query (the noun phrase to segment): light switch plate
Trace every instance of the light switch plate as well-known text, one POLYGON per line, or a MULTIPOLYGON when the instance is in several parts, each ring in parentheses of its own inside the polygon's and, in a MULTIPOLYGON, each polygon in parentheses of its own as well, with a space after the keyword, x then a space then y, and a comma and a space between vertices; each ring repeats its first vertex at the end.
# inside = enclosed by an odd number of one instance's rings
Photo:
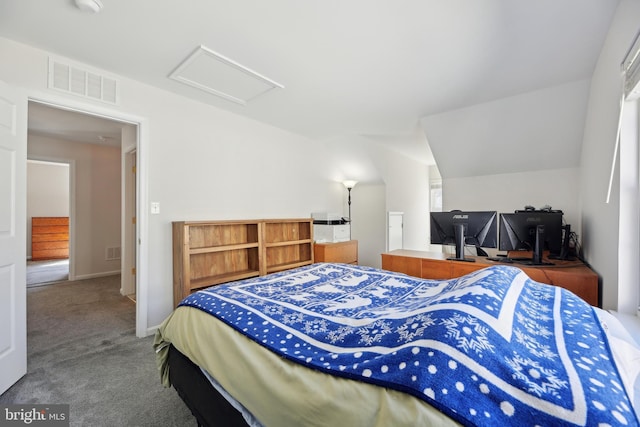
POLYGON ((151 214, 159 214, 160 212, 160 203, 158 202, 151 202, 151 214))

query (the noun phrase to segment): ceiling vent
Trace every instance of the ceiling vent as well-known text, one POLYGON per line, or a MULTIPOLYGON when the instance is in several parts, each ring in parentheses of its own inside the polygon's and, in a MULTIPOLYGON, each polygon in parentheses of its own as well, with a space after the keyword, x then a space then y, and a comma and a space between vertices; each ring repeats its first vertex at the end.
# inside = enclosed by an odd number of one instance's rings
POLYGON ((114 78, 108 77, 97 71, 51 57, 49 57, 48 88, 91 99, 117 105, 119 101, 118 92, 119 81, 114 78))
POLYGON ((276 88, 284 88, 284 86, 259 74, 252 70, 203 46, 200 46, 189 56, 170 74, 170 78, 188 85, 218 96, 241 105, 245 105, 250 101, 276 88))

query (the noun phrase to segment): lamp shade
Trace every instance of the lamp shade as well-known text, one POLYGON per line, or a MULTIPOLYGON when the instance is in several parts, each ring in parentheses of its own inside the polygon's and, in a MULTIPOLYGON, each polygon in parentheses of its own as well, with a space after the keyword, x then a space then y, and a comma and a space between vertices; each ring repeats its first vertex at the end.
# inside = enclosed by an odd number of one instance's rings
POLYGON ((358 181, 352 180, 346 180, 342 182, 346 189, 352 189, 356 185, 358 181))

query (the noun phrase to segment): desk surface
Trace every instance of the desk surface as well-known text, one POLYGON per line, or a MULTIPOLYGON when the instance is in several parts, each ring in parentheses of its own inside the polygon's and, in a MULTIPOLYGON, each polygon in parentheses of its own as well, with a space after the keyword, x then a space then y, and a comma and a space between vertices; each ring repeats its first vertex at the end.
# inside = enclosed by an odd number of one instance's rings
MULTIPOLYGON (((414 276, 429 279, 448 279, 461 276, 492 265, 508 265, 520 268, 533 280, 562 287, 573 292, 592 305, 599 306, 600 296, 599 278, 597 274, 586 265, 578 260, 567 260, 543 259, 543 261, 553 262, 553 265, 529 265, 517 262, 507 263, 490 260, 486 257, 472 256, 465 257, 475 260, 471 262, 447 259, 449 255, 439 252, 407 250, 401 249, 382 254, 382 268, 387 270, 400 272, 414 276)), ((525 253, 518 253, 517 256, 524 257, 525 253)))
MULTIPOLYGON (((571 267, 588 268, 581 260, 565 260, 551 259, 544 257, 542 261, 551 263, 553 264, 535 265, 530 265, 516 261, 508 262, 503 262, 491 260, 483 256, 472 256, 466 255, 465 258, 472 259, 473 263, 477 263, 485 265, 512 265, 517 267, 538 268, 564 268, 571 267)), ((451 255, 440 252, 399 249, 381 254, 384 255, 399 256, 416 258, 448 261, 457 262, 466 262, 468 261, 450 260, 451 255)), ((515 253, 512 252, 513 258, 522 258, 531 259, 526 255, 531 254, 527 252, 515 253)))

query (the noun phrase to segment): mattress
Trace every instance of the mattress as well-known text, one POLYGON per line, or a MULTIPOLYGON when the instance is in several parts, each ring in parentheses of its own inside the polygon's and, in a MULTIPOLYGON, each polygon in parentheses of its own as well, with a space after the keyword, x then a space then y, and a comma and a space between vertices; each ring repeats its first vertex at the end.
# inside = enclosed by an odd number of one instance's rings
POLYGON ((216 381, 188 358, 171 345, 168 352, 167 362, 170 369, 169 378, 173 387, 197 420, 198 426, 211 427, 219 426, 224 427, 245 427, 250 426, 263 427, 259 424, 250 422, 253 418, 239 403, 223 390, 216 381))

